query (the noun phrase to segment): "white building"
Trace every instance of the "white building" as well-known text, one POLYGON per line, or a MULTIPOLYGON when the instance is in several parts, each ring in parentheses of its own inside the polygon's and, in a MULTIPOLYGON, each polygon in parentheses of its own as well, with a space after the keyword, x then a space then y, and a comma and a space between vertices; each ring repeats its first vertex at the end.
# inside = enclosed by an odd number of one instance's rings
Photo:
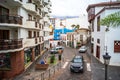
POLYGON ((72 29, 71 25, 75 24, 76 25, 80 25, 81 28, 88 28, 89 24, 88 20, 87 15, 83 14, 84 15, 80 15, 77 17, 73 18, 69 18, 65 20, 66 29, 67 28, 72 29))
POLYGON ((0 77, 9 79, 10 78, 15 76, 21 73, 25 70, 42 54, 45 49, 45 47, 50 47, 44 43, 48 43, 49 33, 50 30, 49 29, 50 22, 49 21, 49 14, 51 11, 50 6, 51 8, 51 4, 50 0, 0 0, 0 71, 1 69, 5 72, 4 73, 3 75, 1 70, 0 73, 0 77), (4 61, 7 59, 7 62, 4 61), (6 70, 7 68, 7 72, 6 70))
POLYGON ((78 48, 83 45, 87 44, 89 40, 90 36, 90 32, 89 34, 90 30, 86 28, 81 28, 79 29, 74 32, 68 32, 67 35, 66 41, 66 45, 71 47, 78 48))
POLYGON ((90 24, 91 30, 91 39, 92 47, 91 51, 94 56, 99 60, 102 62, 103 62, 103 56, 107 51, 111 57, 110 64, 111 65, 113 65, 120 66, 120 44, 119 46, 120 42, 120 37, 119 35, 120 31, 120 27, 116 28, 109 27, 111 28, 108 29, 110 30, 106 32, 106 26, 101 26, 100 24, 100 20, 110 14, 120 11, 120 2, 102 2, 104 3, 93 4, 89 5, 87 9, 88 15, 88 20, 90 24))

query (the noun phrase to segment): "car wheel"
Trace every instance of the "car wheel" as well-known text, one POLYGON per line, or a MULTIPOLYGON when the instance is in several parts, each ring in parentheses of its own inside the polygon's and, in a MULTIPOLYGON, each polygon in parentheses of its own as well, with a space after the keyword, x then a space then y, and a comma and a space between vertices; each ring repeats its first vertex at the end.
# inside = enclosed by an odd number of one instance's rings
POLYGON ((84 70, 82 70, 81 73, 84 73, 84 70))

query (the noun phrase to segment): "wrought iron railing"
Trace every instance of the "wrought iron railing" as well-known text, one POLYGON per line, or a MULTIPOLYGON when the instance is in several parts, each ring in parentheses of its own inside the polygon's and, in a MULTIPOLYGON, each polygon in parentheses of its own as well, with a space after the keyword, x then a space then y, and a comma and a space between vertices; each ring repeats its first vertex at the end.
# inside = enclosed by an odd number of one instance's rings
POLYGON ((10 40, 6 39, 2 40, 4 39, 0 39, 0 50, 6 50, 15 49, 22 48, 23 44, 22 46, 22 39, 8 39, 10 40))
POLYGON ((22 17, 20 16, 16 16, 4 15, 0 15, 0 23, 5 23, 14 24, 18 24, 22 25, 22 17))

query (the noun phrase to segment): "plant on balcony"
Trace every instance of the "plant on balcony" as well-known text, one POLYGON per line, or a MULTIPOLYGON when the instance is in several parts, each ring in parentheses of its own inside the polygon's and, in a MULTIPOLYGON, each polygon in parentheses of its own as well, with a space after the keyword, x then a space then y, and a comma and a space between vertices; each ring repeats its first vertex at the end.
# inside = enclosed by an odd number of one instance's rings
POLYGON ((77 48, 81 46, 81 43, 79 42, 77 42, 77 48))

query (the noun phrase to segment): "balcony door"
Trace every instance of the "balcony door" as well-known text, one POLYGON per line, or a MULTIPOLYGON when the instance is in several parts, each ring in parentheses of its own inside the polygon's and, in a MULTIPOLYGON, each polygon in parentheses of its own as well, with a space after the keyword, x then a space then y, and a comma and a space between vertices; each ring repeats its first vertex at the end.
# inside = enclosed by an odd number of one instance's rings
POLYGON ((9 30, 0 30, 0 39, 9 39, 9 37, 10 33, 9 30))
POLYGON ((9 15, 9 9, 5 8, 1 6, 0 7, 0 15, 9 15))

